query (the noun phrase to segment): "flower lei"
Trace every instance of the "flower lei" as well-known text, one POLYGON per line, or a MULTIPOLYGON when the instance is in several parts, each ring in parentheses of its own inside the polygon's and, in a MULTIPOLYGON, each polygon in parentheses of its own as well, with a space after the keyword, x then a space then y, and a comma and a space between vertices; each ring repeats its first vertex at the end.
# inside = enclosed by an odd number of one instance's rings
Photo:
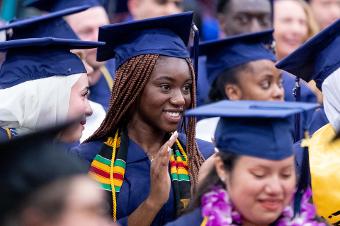
MULTIPOLYGON (((226 190, 220 187, 214 187, 211 191, 203 195, 201 201, 202 208, 201 211, 203 217, 206 218, 206 226, 234 226, 242 224, 242 218, 240 214, 236 210, 230 200, 228 194, 226 190)), ((284 210, 281 216, 276 223, 277 226, 298 226, 302 225, 315 226, 325 226, 325 223, 317 222, 315 218, 316 213, 314 205, 309 202, 312 193, 309 187, 303 195, 301 202, 301 214, 294 216, 293 209, 291 206, 287 206, 284 210)))

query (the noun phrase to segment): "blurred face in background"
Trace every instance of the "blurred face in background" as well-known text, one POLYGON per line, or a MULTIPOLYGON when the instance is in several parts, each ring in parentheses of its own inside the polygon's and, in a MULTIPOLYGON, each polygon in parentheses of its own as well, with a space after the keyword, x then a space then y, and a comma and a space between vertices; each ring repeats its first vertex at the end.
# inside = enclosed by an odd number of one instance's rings
POLYGON ((302 6, 298 1, 292 0, 276 0, 274 6, 274 37, 276 41, 276 51, 278 60, 279 60, 290 54, 292 52, 307 40, 308 36, 308 31, 307 16, 302 6))
MULTIPOLYGON (((90 41, 98 41, 98 35, 99 27, 109 24, 109 19, 104 8, 100 6, 96 6, 88 9, 82 12, 65 17, 65 19, 73 30, 78 35, 81 40, 90 41)), ((105 63, 96 61, 96 54, 97 50, 95 49, 90 49, 85 51, 86 57, 86 62, 95 69, 97 69, 105 63)))
POLYGON ((320 29, 322 29, 326 27, 332 23, 339 18, 340 18, 340 0, 311 0, 310 3, 311 8, 320 27, 320 29))
POLYGON ((133 19, 138 20, 148 18, 163 16, 179 13, 183 11, 182 0, 129 0, 128 3, 129 10, 133 18, 133 19))
POLYGON ((224 7, 223 13, 219 13, 218 17, 221 29, 225 35, 235 35, 239 34, 252 32, 256 32, 270 28, 272 27, 271 18, 271 8, 269 0, 230 0, 224 7))

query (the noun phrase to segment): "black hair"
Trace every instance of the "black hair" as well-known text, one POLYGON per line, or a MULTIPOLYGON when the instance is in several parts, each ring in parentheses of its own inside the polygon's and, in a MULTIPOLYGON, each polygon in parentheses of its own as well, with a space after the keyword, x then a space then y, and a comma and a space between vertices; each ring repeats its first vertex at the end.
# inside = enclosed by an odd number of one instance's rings
POLYGON ((225 93, 225 85, 229 84, 233 84, 237 85, 239 81, 238 77, 241 71, 243 71, 247 70, 251 68, 249 63, 245 63, 233 68, 224 70, 224 71, 220 73, 213 83, 211 88, 209 92, 209 102, 214 102, 226 99, 229 99, 227 95, 225 93))
MULTIPOLYGON (((213 186, 220 186, 225 188, 225 184, 221 180, 218 175, 216 170, 214 166, 211 170, 199 185, 198 184, 197 190, 191 202, 187 212, 189 212, 193 210, 201 205, 201 198, 203 195, 211 190, 213 186)), ((220 157, 222 159, 226 171, 232 171, 236 163, 240 156, 231 152, 218 152, 216 157, 220 157)))

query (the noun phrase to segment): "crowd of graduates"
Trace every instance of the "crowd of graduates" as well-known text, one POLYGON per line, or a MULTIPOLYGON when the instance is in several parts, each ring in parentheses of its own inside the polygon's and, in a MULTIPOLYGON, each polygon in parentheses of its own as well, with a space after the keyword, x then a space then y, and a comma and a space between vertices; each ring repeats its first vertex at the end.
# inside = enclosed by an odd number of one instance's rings
POLYGON ((0 28, 6 38, 0 42, 0 49, 3 59, 0 70, 0 192, 0 226, 12 226, 126 225, 131 226, 193 225, 214 226, 241 225, 247 226, 292 225, 340 225, 340 103, 340 1, 336 0, 199 0, 126 0, 112 1, 90 0, 24 0, 22 5, 30 10, 34 9, 39 15, 16 19, 4 24, 0 28))

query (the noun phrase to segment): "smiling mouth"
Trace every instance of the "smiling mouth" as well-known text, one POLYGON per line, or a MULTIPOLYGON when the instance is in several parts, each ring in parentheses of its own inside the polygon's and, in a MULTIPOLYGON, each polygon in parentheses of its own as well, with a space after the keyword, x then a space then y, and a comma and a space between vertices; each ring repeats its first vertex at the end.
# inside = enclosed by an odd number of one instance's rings
POLYGON ((165 110, 164 112, 167 119, 172 122, 176 122, 176 123, 180 121, 182 117, 183 113, 183 111, 169 111, 165 110))
POLYGON ((275 199, 272 199, 268 200, 261 200, 259 201, 262 207, 267 210, 270 211, 276 211, 280 210, 281 207, 283 202, 281 200, 275 199))

